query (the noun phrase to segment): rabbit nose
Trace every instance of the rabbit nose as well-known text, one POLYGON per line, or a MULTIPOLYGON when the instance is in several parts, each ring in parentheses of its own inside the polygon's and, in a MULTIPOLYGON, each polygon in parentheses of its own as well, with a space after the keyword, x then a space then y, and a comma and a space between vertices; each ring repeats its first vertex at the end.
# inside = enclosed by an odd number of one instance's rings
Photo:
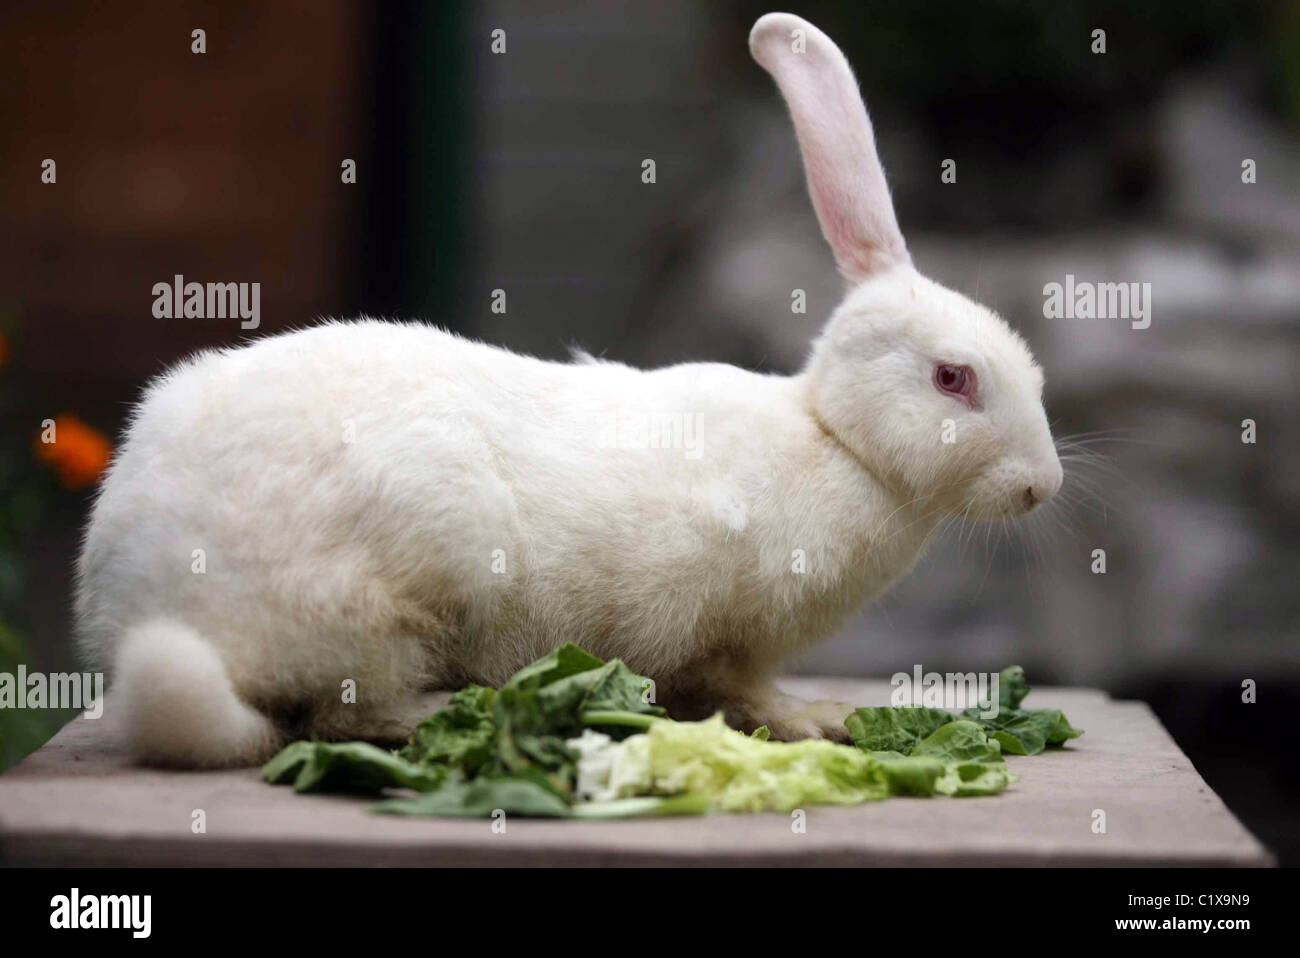
POLYGON ((1049 500, 1059 489, 1062 479, 1059 469, 1052 476, 1039 479, 1027 486, 1022 496, 1022 500, 1026 511, 1030 511, 1037 506, 1049 500))
POLYGON ((1022 497, 1025 511, 1030 511, 1042 501, 1040 494, 1033 485, 1027 487, 1022 497))
POLYGON ((1022 495, 1022 499, 1026 513, 1050 499, 1056 490, 1049 485, 1036 483, 1027 487, 1022 495))

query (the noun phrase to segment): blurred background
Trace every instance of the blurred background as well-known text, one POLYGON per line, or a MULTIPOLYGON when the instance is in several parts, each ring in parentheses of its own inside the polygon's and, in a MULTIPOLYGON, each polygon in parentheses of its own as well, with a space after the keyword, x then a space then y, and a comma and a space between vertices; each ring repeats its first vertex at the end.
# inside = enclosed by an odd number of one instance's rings
MULTIPOLYGON (((0 39, 0 402, 0 669, 71 670, 70 574, 94 482, 144 380, 191 351, 341 315, 423 319, 540 357, 565 358, 569 344, 634 365, 713 359, 771 371, 794 371, 842 290, 810 209, 792 129, 772 81, 748 58, 746 33, 768 1, 371 3, 318 0, 104 3, 59 1, 10 7, 0 39), (178 274, 189 280, 261 283, 261 328, 246 333, 235 319, 154 319, 152 286, 178 274), (45 419, 60 423, 57 452, 36 441, 45 419), (807 313, 791 313, 792 290, 806 290, 807 313), (508 313, 491 311, 493 289, 508 293, 508 313), (642 183, 642 160, 655 160, 656 183, 642 183), (206 53, 192 53, 193 30, 205 30, 206 53), (44 160, 55 159, 56 182, 41 182, 44 160), (356 183, 343 183, 342 163, 355 160, 356 183), (492 52, 493 30, 504 30, 505 53, 492 52)), ((1296 384, 1300 310, 1300 4, 1275 0, 1035 2, 789 2, 842 45, 863 87, 905 235, 921 271, 999 310, 1029 341, 1047 374, 1047 407, 1058 436, 1086 436, 1059 506, 1011 532, 955 531, 890 596, 796 666, 800 671, 867 675, 1025 666, 1035 684, 1093 685, 1150 702, 1211 785, 1284 862, 1300 862, 1297 763, 1281 761, 1282 732, 1300 708, 1300 435, 1296 384), (1043 286, 1070 273, 1080 280, 1151 283, 1153 323, 1043 318, 1043 286), (1243 680, 1257 682, 1258 703, 1241 704, 1243 680), (1106 550, 1106 574, 1093 573, 1093 549, 1106 550), (940 182, 944 160, 956 161, 956 183, 940 182), (1242 443, 1244 419, 1256 423, 1257 442, 1242 443), (1256 183, 1243 183, 1243 160, 1255 160, 1256 183)), ((37 746, 70 716, 0 710, 0 770, 37 746)))

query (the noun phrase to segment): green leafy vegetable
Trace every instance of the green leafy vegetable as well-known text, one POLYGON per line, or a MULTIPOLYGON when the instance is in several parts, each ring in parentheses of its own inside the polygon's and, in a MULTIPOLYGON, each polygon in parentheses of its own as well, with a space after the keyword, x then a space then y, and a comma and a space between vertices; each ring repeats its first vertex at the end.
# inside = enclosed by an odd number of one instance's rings
POLYGON ((945 763, 935 758, 919 756, 905 756, 897 752, 872 752, 881 764, 882 772, 892 794, 914 796, 933 796, 936 792, 936 784, 947 770, 945 763))
POLYGON ((334 743, 299 741, 288 746, 263 767, 263 776, 270 784, 292 784, 295 791, 342 791, 377 792, 385 788, 411 788, 421 792, 439 788, 448 773, 445 768, 420 766, 373 745, 364 742, 334 743))
POLYGON ((998 742, 989 738, 978 724, 962 719, 942 726, 915 747, 911 754, 913 758, 931 758, 943 763, 944 772, 935 782, 935 790, 943 794, 962 796, 997 794, 1016 779, 1008 773, 998 742))
POLYGON ((580 704, 580 712, 631 712, 659 716, 665 715, 665 711, 662 707, 650 704, 646 696, 651 685, 650 680, 635 674, 620 660, 614 659, 595 671, 580 704))
POLYGON ((599 802, 576 803, 571 810, 572 817, 586 819, 611 819, 636 817, 708 814, 713 805, 708 795, 687 793, 668 797, 636 797, 599 802))
POLYGON ((978 722, 1000 743, 1005 754, 1034 755, 1051 746, 1059 746, 1068 740, 1083 735, 1082 731, 1072 727, 1062 711, 1054 709, 1021 709, 1020 704, 1029 692, 1022 667, 1012 666, 999 673, 999 708, 997 716, 982 717, 976 709, 967 709, 962 714, 963 718, 978 722))
POLYGON ((586 652, 576 645, 570 643, 561 646, 551 653, 523 668, 508 680, 503 687, 510 689, 537 689, 573 675, 592 670, 604 665, 604 661, 586 652))
POLYGON ((569 817, 570 806, 566 799, 542 781, 525 776, 483 776, 471 781, 449 781, 441 788, 411 799, 393 799, 376 805, 375 811, 388 814, 466 817, 488 817, 498 810, 510 814, 539 817, 569 817))
MULTIPOLYGON (((962 797, 967 796, 996 794, 1017 779, 1007 771, 998 742, 990 739, 978 724, 941 713, 949 719, 906 751, 869 750, 881 765, 892 792, 897 794, 922 795, 944 794, 962 797)), ((872 739, 855 740, 861 749, 871 744, 872 739)), ((934 710, 897 709, 910 712, 934 710)))
POLYGON ((294 742, 263 767, 265 780, 299 790, 388 794, 374 809, 385 814, 485 817, 496 813, 553 818, 608 819, 652 815, 701 814, 711 811, 785 811, 811 804, 851 804, 898 795, 992 795, 1017 779, 1007 772, 1002 753, 1031 754, 1079 735, 1059 710, 1018 708, 1029 690, 1019 666, 1004 670, 999 679, 999 715, 985 719, 972 709, 959 716, 929 708, 858 708, 845 721, 856 748, 819 740, 772 742, 766 725, 747 735, 728 728, 719 714, 703 722, 674 722, 648 700, 652 683, 616 659, 606 662, 573 645, 564 645, 518 672, 498 689, 472 685, 454 694, 446 707, 419 724, 403 749, 393 753, 366 743, 294 742))
POLYGON ((487 687, 472 685, 452 695, 449 705, 422 722, 413 733, 410 742, 399 754, 408 761, 425 764, 439 764, 458 767, 471 776, 493 758, 496 729, 490 709, 496 690, 487 687))
POLYGON ((959 717, 940 710, 916 707, 894 708, 860 708, 845 719, 853 743, 880 760, 892 791, 902 794, 946 794, 959 796, 995 794, 1017 779, 1007 772, 1003 754, 1031 755, 1080 735, 1083 731, 1073 728, 1060 710, 1019 708, 1030 690, 1021 667, 1012 665, 998 675, 998 714, 987 718, 976 709, 966 709, 959 717))
POLYGON ((845 723, 851 738, 859 747, 872 751, 896 751, 906 754, 919 742, 941 726, 954 720, 954 715, 936 709, 919 707, 873 707, 857 709, 846 718, 845 723))
POLYGON ((569 805, 541 785, 522 779, 499 779, 483 778, 471 783, 452 783, 443 789, 411 799, 394 799, 379 804, 374 811, 388 814, 422 816, 469 817, 488 817, 497 812, 533 817, 570 818, 593 820, 705 814, 711 810, 712 804, 708 796, 691 794, 662 797, 648 796, 569 805))
POLYGON ((517 673, 497 692, 492 705, 492 716, 496 727, 495 756, 487 770, 509 775, 531 770, 540 771, 554 791, 567 797, 572 791, 577 757, 564 741, 581 733, 585 726, 604 720, 612 735, 629 735, 637 729, 633 724, 664 714, 662 708, 642 700, 650 681, 631 672, 619 659, 604 662, 573 645, 566 645, 517 673))
POLYGON ((1031 690, 1026 681, 1023 668, 1017 665, 1013 665, 1002 670, 999 675, 999 705, 1001 709, 1018 710, 1021 703, 1031 690))
POLYGON ((932 757, 945 762, 1001 762, 1001 750, 997 742, 990 740, 981 727, 975 722, 961 720, 947 723, 936 730, 912 749, 910 755, 932 757))
POLYGON ((1081 735, 1082 731, 1072 728, 1062 711, 1051 709, 1035 710, 1001 710, 997 716, 989 718, 979 718, 978 713, 968 710, 962 714, 967 718, 980 722, 1001 745, 1005 754, 1032 755, 1040 753, 1047 746, 1059 746, 1067 740, 1081 735))
POLYGON ((1058 720, 1051 733, 1049 733, 1047 742, 1048 746, 1060 746, 1070 739, 1079 737, 1083 735, 1083 730, 1073 728, 1065 717, 1064 713, 1058 711, 1058 720))
POLYGON ((579 766, 579 792, 602 800, 637 795, 703 795, 723 811, 786 811, 809 804, 852 804, 888 796, 889 791, 876 759, 857 749, 819 739, 790 743, 772 742, 730 729, 719 714, 700 722, 656 721, 645 733, 618 743, 591 731, 573 743, 583 754, 579 766))
POLYGON ((394 754, 365 743, 293 742, 264 768, 265 778, 275 784, 293 784, 296 791, 346 791, 378 793, 386 789, 409 788, 429 794, 417 799, 395 799, 385 804, 383 811, 411 814, 487 814, 497 807, 520 814, 554 815, 571 801, 577 755, 565 742, 591 724, 615 736, 635 735, 665 712, 648 701, 649 680, 632 672, 618 659, 606 662, 573 645, 564 645, 516 673, 499 690, 474 684, 454 694, 446 707, 419 724, 405 747, 394 754))
POLYGON ((649 728, 651 724, 662 719, 657 716, 646 713, 640 713, 613 711, 583 711, 580 716, 584 725, 600 727, 613 734, 617 734, 621 730, 626 729, 643 731, 649 728))

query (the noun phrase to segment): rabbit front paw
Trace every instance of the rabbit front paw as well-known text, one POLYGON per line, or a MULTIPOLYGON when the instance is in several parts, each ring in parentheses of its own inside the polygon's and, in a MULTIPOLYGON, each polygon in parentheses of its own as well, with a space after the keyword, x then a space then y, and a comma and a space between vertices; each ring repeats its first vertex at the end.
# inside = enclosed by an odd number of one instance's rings
POLYGON ((792 704, 796 710, 787 716, 775 716, 767 723, 772 733, 772 738, 782 741, 793 741, 810 738, 820 738, 846 744, 851 740, 843 719, 853 710, 850 705, 829 701, 819 701, 807 702, 792 699, 792 704))
POLYGON ((782 695, 779 699, 770 699, 760 704, 737 705, 724 709, 724 715, 729 725, 747 732, 764 725, 768 727, 772 739, 787 742, 808 739, 825 739, 846 744, 851 740, 843 719, 854 710, 848 704, 830 701, 806 701, 782 695))

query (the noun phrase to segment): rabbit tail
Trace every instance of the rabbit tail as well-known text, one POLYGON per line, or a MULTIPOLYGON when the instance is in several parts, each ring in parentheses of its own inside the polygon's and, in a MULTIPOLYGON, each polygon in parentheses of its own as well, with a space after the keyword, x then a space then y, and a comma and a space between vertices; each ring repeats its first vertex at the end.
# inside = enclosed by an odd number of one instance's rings
POLYGON ((218 652, 191 627, 172 620, 154 619, 127 630, 117 651, 113 688, 106 707, 120 710, 127 744, 134 756, 150 764, 187 767, 214 767, 256 764, 267 759, 281 746, 283 737, 271 721, 238 697, 218 652))

